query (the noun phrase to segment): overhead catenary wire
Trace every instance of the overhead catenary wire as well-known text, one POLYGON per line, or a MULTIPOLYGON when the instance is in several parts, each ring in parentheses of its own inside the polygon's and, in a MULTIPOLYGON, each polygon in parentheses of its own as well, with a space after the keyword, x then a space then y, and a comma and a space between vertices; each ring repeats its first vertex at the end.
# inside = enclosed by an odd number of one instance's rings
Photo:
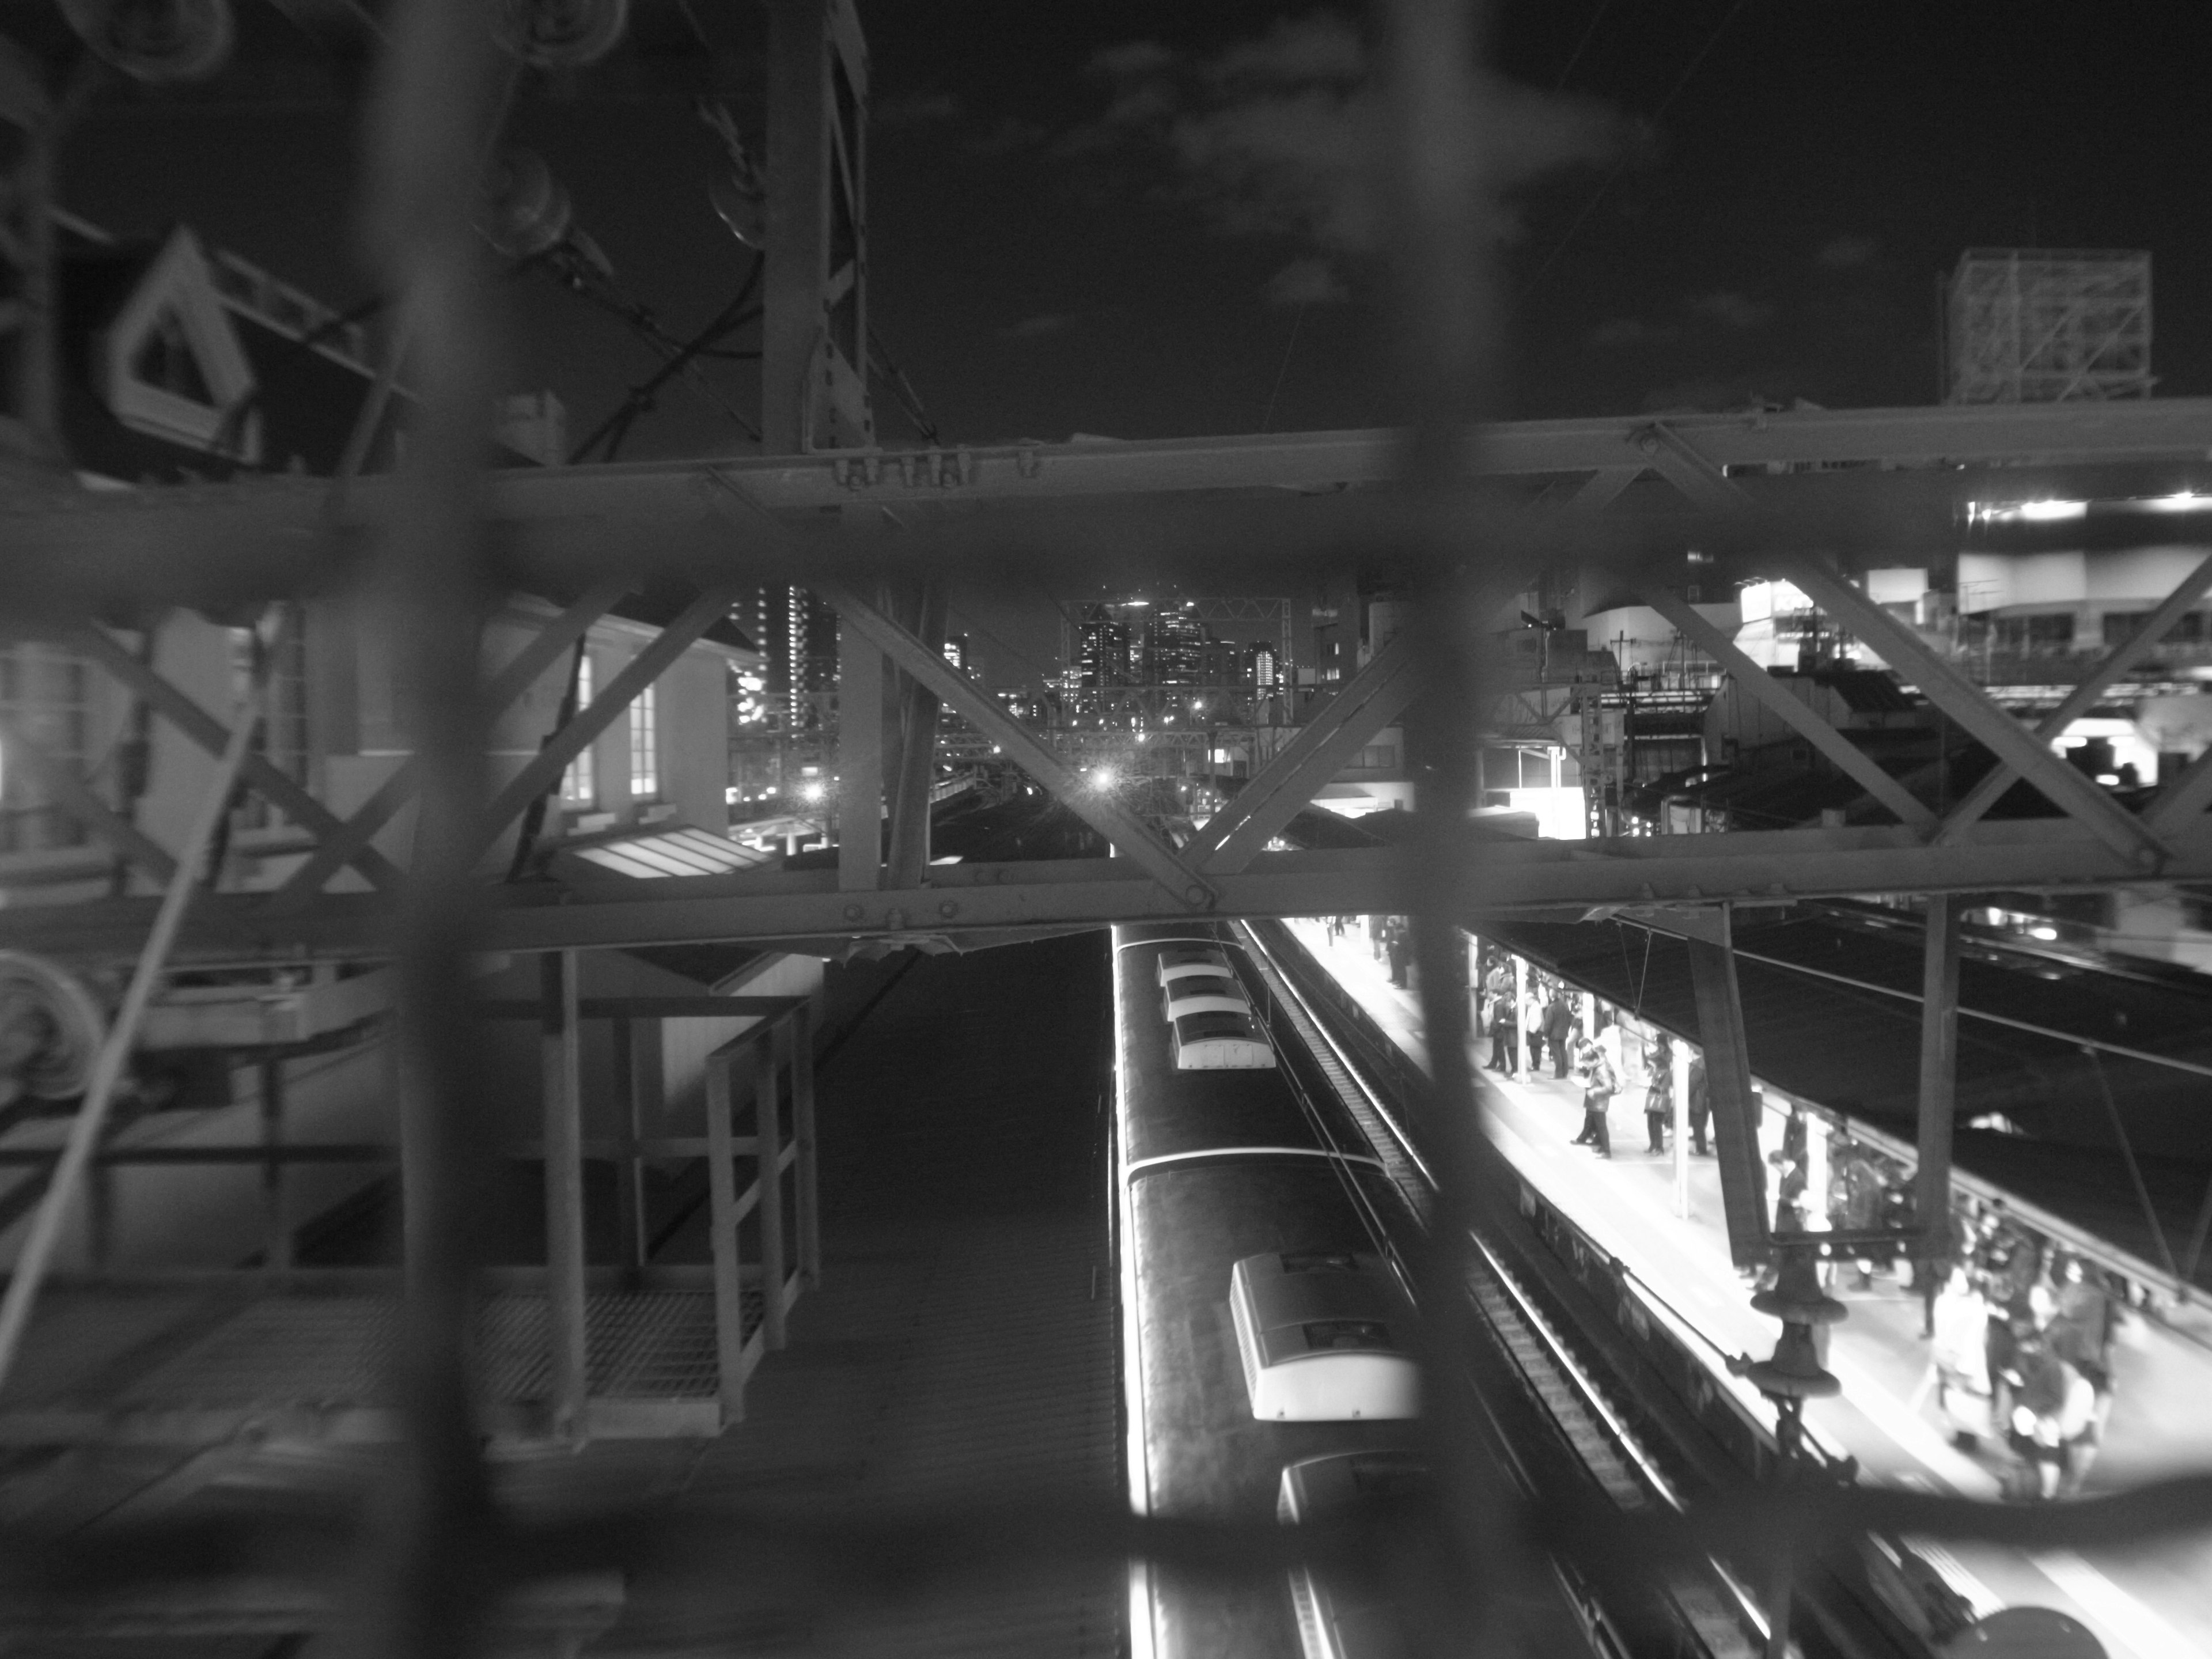
MULTIPOLYGON (((608 445, 607 460, 614 459, 630 423, 648 407, 658 391, 678 374, 696 378, 696 360, 731 333, 760 315, 760 307, 750 304, 764 270, 764 257, 756 256, 750 270, 734 299, 690 340, 675 343, 666 362, 653 375, 631 388, 623 404, 570 452, 568 464, 580 465, 604 441, 608 445)), ((649 322, 642 324, 626 315, 634 328, 650 331, 647 337, 660 349, 668 338, 649 322)), ((761 434, 751 423, 729 411, 752 439, 757 441, 761 434)))
MULTIPOLYGON (((1534 271, 1525 281, 1517 297, 1525 301, 1559 258, 1564 254, 1602 200, 1628 169, 1630 158, 1624 156, 1606 176, 1534 271)), ((1749 1, 1735 0, 1649 118, 1654 125, 1664 118, 1732 21, 1749 1)))

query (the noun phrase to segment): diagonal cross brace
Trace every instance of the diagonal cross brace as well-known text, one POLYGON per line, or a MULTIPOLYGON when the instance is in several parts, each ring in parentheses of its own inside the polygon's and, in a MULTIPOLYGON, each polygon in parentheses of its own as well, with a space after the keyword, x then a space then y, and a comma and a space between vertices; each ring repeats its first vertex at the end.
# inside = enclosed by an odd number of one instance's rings
MULTIPOLYGON (((2091 709, 2106 688, 2130 669, 2163 639, 2184 612, 2212 587, 2212 556, 2206 557, 2120 646, 2117 647, 2033 729, 2036 740, 2045 744, 2063 735, 2069 725, 2091 709)), ((2015 780, 2012 769, 2000 763, 1967 794, 1940 827, 1936 840, 1948 843, 1989 810, 2015 780)), ((2167 834, 2172 827, 2162 819, 2155 802, 2148 819, 2154 833, 2167 834)))
POLYGON ((2146 816, 2152 829, 2160 835, 2176 835, 2189 828, 2212 803, 2212 748, 2208 748, 2154 798, 2146 816))
POLYGON ((1036 781, 1171 892, 1194 907, 1209 907, 1217 898, 1211 884, 1183 865, 1172 849, 1137 817, 1113 802, 1085 790, 1081 780, 1052 749, 1012 718, 966 675, 855 592, 817 580, 809 584, 836 609, 842 618, 906 673, 966 718, 1036 781))
MULTIPOLYGON (((333 835, 323 839, 308 860, 276 890, 270 908, 279 913, 293 910, 319 892, 331 875, 376 836, 419 789, 420 777, 416 759, 410 755, 396 768, 333 835)), ((486 710, 495 716, 514 702, 629 591, 628 580, 617 577, 599 583, 538 632, 494 676, 486 688, 486 710)))
POLYGON ((479 846, 487 846, 534 800, 554 787, 579 753, 606 731, 647 686, 657 679, 714 623, 727 616, 738 590, 733 586, 721 585, 705 590, 611 678, 604 691, 556 732, 495 796, 477 829, 479 846))
POLYGON ((1184 846, 1182 856, 1186 867, 1218 875, 1239 872, 1375 734, 1404 713, 1419 686, 1409 632, 1392 638, 1339 692, 1335 698, 1184 846))
MULTIPOLYGON (((229 738, 229 728, 152 668, 142 663, 101 628, 88 627, 73 631, 69 641, 144 699, 209 754, 222 755, 229 738)), ((249 752, 240 767, 240 777, 318 840, 337 835, 343 829, 340 820, 296 781, 276 768, 263 756, 249 752)), ((348 860, 375 886, 390 886, 400 878, 398 871, 380 854, 365 846, 355 851, 348 860)))
POLYGON ((2155 868, 2169 854, 2154 831, 2113 801, 2095 782, 2059 757, 1916 636, 1907 627, 1816 560, 1799 554, 1787 561, 1794 580, 1818 605, 1914 683, 1925 696, 1966 732, 2115 851, 2145 869, 2155 868))
POLYGON ((1770 708, 1905 824, 1923 830, 1936 823, 1934 813, 1811 707, 1793 696, 1747 656, 1721 629, 1668 589, 1655 585, 1644 590, 1644 599, 1675 628, 1729 670, 1741 690, 1770 708))
POLYGON ((54 797, 54 803, 121 857, 141 866, 157 881, 166 884, 175 873, 173 856, 100 798, 79 773, 27 737, 8 716, 0 714, 0 740, 4 740, 9 763, 28 773, 54 797))

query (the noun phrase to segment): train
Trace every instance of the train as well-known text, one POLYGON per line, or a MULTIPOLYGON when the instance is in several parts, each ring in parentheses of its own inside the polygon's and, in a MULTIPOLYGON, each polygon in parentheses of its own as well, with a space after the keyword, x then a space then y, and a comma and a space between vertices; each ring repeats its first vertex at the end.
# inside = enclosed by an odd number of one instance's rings
MULTIPOLYGON (((1327 1512, 1363 1490, 1401 1491, 1422 1479, 1413 1303, 1377 1219, 1404 1202, 1348 1119, 1339 1124, 1273 1048, 1265 986, 1234 938, 1210 928, 1123 926, 1112 930, 1115 1044, 1113 1201, 1120 1285, 1127 1477, 1132 1505, 1141 1513, 1270 1525, 1327 1512), (1235 1052, 1195 1056, 1204 1042, 1228 1042, 1235 1052), (1177 1002, 1200 995, 1220 1006, 1179 1012, 1177 1002)), ((1140 1563, 1130 1571, 1130 1650, 1136 1659, 1356 1659, 1391 1651, 1392 1613, 1370 1594, 1304 1571, 1270 1583, 1238 1582, 1140 1563)), ((1562 1612, 1562 1634, 1581 1630, 1562 1612)))

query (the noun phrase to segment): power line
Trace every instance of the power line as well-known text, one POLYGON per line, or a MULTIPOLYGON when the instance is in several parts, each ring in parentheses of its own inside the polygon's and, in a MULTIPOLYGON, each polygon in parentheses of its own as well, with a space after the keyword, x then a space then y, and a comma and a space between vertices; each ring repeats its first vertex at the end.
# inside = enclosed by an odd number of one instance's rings
MULTIPOLYGON (((1626 157, 1605 178, 1548 255, 1523 286, 1518 297, 1525 302, 1543 277, 1571 245, 1585 222, 1629 166, 1626 157)), ((1655 125, 1664 117, 1735 16, 1743 9, 1748 0, 1735 0, 1650 117, 1655 125)))

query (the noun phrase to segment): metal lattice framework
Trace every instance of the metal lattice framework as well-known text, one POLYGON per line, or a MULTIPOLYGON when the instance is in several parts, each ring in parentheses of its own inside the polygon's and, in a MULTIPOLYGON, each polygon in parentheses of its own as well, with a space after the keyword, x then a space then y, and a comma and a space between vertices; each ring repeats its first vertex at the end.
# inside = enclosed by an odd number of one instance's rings
MULTIPOLYGON (((2212 403, 1984 407, 1496 424, 1494 243, 1475 146, 1434 137, 1479 129, 1474 17, 1454 0, 1401 0, 1388 9, 1389 217, 1405 430, 1068 447, 1027 445, 608 466, 487 477, 478 467, 494 381, 469 186, 500 78, 474 7, 410 0, 392 8, 368 160, 366 236, 410 320, 421 402, 405 470, 343 489, 286 479, 107 498, 21 494, 0 504, 0 606, 128 672, 94 619, 122 604, 234 605, 351 584, 377 605, 412 698, 410 764, 348 821, 246 755, 250 708, 224 722, 156 678, 139 682, 159 711, 283 807, 318 842, 304 869, 276 895, 201 895, 176 933, 179 960, 377 955, 395 962, 409 1291, 394 1362, 403 1442, 365 1518, 345 1502, 198 1529, 122 1528, 67 1560, 10 1550, 75 1594, 256 1567, 351 1583, 363 1642, 396 1656, 470 1653, 498 1594, 580 1568, 672 1561, 726 1577, 747 1540, 777 1538, 786 1563, 1095 1553, 1259 1570, 1345 1540, 1212 1523, 989 1509, 840 1532, 743 1512, 707 1540, 652 1514, 599 1513, 526 1528, 493 1505, 467 1369, 483 1173, 482 1049, 466 962, 486 949, 549 952, 690 939, 892 940, 1124 920, 1391 911, 1413 914, 1435 1104, 1421 1130, 1443 1198, 1423 1279, 1440 1549, 1421 1627, 1430 1652, 1516 1652, 1504 1595, 1540 1525, 1482 1455, 1481 1410, 1459 1360, 1478 1340, 1466 1297, 1473 1224, 1502 1196, 1481 1175, 1481 1106, 1467 1069, 1464 923, 1489 912, 1676 903, 1711 961, 1715 1029, 1739 1028, 1720 902, 1731 898, 2212 880, 2212 758, 2191 767, 2144 815, 2126 812, 1851 584, 1851 573, 1953 548, 1967 503, 2070 490, 2212 489, 2212 403), (1631 593, 1692 539, 1719 561, 1718 578, 1786 574, 2063 814, 1989 824, 1969 801, 1938 822, 1859 775, 1900 824, 1500 848, 1468 837, 1489 618, 1555 561, 1611 569, 1631 593), (1414 596, 1413 626, 1378 653, 1223 813, 1182 847, 1095 791, 940 653, 946 584, 1013 567, 1132 583, 1170 574, 1198 592, 1265 592, 1353 553, 1389 556, 1414 596), (848 710, 840 780, 846 823, 890 814, 889 851, 848 836, 835 871, 666 881, 651 896, 547 904, 489 890, 475 875, 483 850, 744 583, 802 581, 840 611, 848 710), (939 705, 951 706, 1115 844, 1116 859, 935 869, 926 863, 929 731, 939 705), (485 778, 488 720, 628 586, 650 574, 691 580, 700 599, 495 796, 485 778), (1418 846, 1374 853, 1266 853, 1267 840, 1380 727, 1402 720, 1423 778, 1418 846), (474 624, 501 579, 586 595, 489 681, 479 678, 474 624), (419 805, 414 858, 400 871, 368 852, 373 833, 410 795, 419 805), (373 890, 329 895, 323 882, 351 861, 373 890)), ((1745 1490, 1685 1512, 1619 1516, 1594 1543, 1622 1571, 1726 1548, 1786 1562, 1869 1528, 2042 1543, 2140 1537, 2212 1522, 2212 1481, 2191 1478, 2076 1506, 2018 1510, 1874 1488, 1745 1490)), ((149 903, 9 908, 0 944, 70 955, 137 952, 155 921, 149 903)), ((1923 1181, 1942 1191, 1946 959, 1933 951, 1923 1181)))
POLYGON ((1946 398, 1952 403, 1977 404, 2148 398, 2154 383, 2151 371, 2151 256, 2144 252, 1973 249, 1963 255, 1950 280, 1946 322, 1946 398))

